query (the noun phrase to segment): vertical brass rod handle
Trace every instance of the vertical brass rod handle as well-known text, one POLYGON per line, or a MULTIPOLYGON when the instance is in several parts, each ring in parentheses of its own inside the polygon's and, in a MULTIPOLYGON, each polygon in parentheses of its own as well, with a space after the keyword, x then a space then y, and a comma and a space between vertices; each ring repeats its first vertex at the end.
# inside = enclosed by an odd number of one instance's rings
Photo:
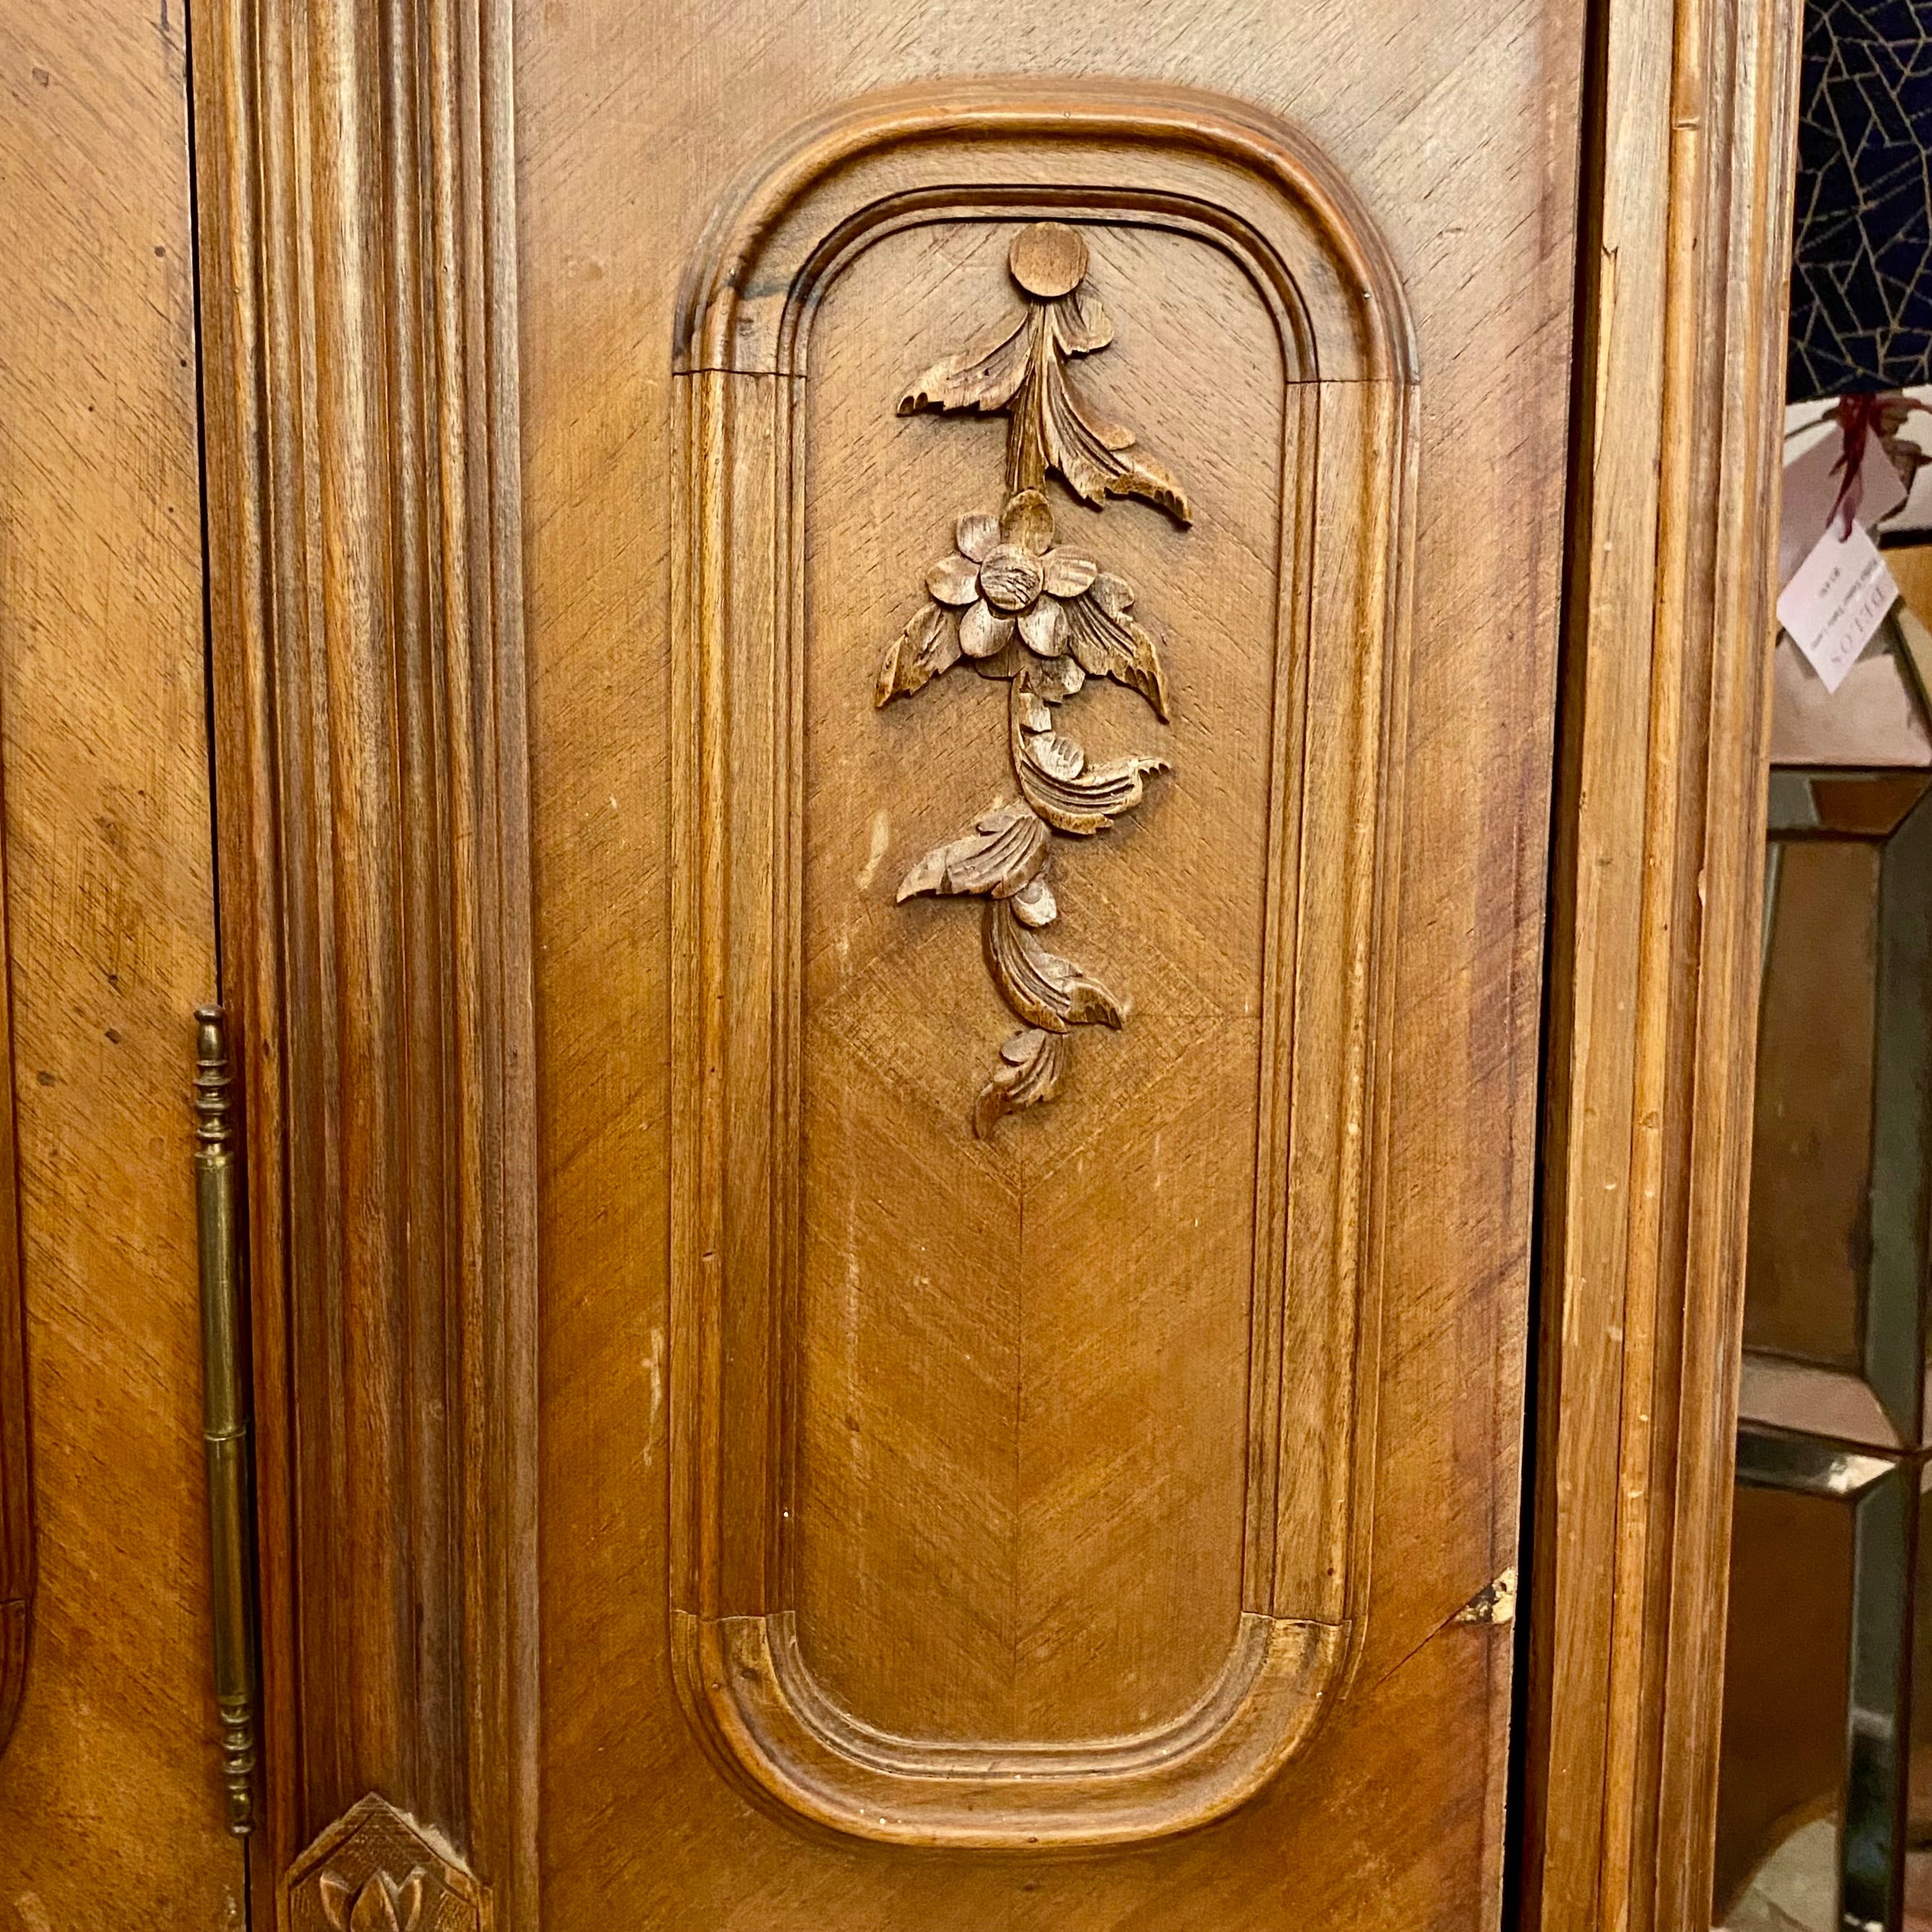
POLYGON ((229 1830, 244 1836, 253 1829, 257 1690, 250 1510, 250 1426, 243 1342, 242 1156, 236 1117, 225 1015, 218 1006, 198 1010, 194 1093, 196 1176, 202 1339, 204 1431, 211 1534, 214 1684, 220 1723, 229 1830))

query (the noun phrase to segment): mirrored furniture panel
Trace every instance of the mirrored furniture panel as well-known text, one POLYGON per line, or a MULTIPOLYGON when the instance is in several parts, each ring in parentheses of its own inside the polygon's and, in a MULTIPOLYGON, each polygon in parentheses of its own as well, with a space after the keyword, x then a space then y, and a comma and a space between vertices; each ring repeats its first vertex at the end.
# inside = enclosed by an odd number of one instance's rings
POLYGON ((1785 640, 1777 667, 1746 1288, 1713 1921, 1731 1932, 1882 1932, 1932 1924, 1932 1646, 1918 1618, 1922 1494, 1932 1460, 1927 1412, 1924 1283, 1932 1178, 1932 746, 1918 667, 1927 633, 1901 606, 1840 692, 1828 696, 1785 640))

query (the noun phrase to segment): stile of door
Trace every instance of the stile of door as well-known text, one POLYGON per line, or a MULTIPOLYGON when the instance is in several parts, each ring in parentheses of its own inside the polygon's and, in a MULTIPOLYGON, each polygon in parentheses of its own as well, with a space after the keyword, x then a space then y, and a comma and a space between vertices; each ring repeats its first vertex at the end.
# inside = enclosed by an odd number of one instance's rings
POLYGON ((542 1924, 660 1928, 1453 1928, 1494 1923, 1501 1888, 1583 28, 1568 0, 1448 6, 1022 4, 676 8, 642 30, 608 8, 556 0, 517 10, 517 198, 538 1093, 542 1924))

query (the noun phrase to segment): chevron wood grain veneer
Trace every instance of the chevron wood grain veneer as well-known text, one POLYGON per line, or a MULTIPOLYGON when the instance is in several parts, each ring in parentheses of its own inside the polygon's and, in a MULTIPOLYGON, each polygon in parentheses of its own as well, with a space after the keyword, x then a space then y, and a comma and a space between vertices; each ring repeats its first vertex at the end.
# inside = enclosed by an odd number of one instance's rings
POLYGON ((1416 364, 1401 282, 1374 227, 1308 143, 1237 105, 1173 91, 1094 88, 1067 100, 994 86, 854 109, 812 132, 727 206, 686 281, 679 664, 689 668, 674 818, 697 946, 674 989, 674 1606, 686 1703, 748 1787, 806 1820, 870 1839, 984 1846, 1135 1843, 1196 1828, 1240 1803, 1312 1738, 1347 1666, 1370 1534, 1364 1391, 1374 1382, 1377 1222, 1398 770, 1384 692, 1404 679, 1402 565, 1416 364), (1113 1400, 1166 1413, 1174 1502, 1147 1516, 1139 1588, 1120 1593, 1110 1550, 1079 1543, 1118 1445, 1057 1426, 1113 1400), (881 454, 860 405, 893 292, 920 323, 898 352, 961 343, 897 398, 902 418, 937 411, 931 455, 881 454), (1160 1361, 1126 1342, 1136 1294, 1168 1297, 1199 1334, 1192 1397, 1154 1392, 1160 1361), (969 1113, 963 1080, 985 1025, 959 925, 934 898, 982 896, 985 961, 1011 1031, 969 1113), (962 727, 970 688, 925 688, 967 663, 1006 688, 1004 729, 962 727), (1196 1157, 1136 1201, 1107 1184, 1171 1136, 1196 1157), (922 576, 926 597, 873 676, 843 671, 922 576), (1134 1021, 1042 1112, 1067 1072, 1070 1028, 1123 1024, 1132 985, 1134 1021), (1136 368, 1140 380, 1102 406, 1071 357, 1136 368), (1119 967, 1074 966, 1040 941, 1064 929, 1119 967), (1156 608, 1184 641, 1184 676, 1141 614, 1156 608), (1140 709, 1126 722, 1097 702, 1108 683, 1140 709), (904 1568, 906 1537, 935 1538, 928 1560, 904 1568), (1140 748, 1149 708, 1174 748, 1140 748), (877 860, 844 856, 868 820, 877 860), (1166 343, 1184 340, 1191 393, 1166 343), (987 1478, 1018 1457, 1018 1489, 987 1478))

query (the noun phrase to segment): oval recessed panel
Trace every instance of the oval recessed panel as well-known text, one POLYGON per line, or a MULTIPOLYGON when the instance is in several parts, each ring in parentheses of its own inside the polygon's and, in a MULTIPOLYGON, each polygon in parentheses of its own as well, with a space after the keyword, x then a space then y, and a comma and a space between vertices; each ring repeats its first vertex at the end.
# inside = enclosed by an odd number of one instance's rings
POLYGON ((1382 694, 1400 644, 1396 568, 1410 378, 1396 284, 1348 199, 1286 131, 1229 104, 1132 91, 1068 103, 993 88, 862 107, 794 146, 718 224, 688 284, 683 332, 679 922, 692 940, 678 986, 673 1402, 679 1538, 672 1587, 685 1702, 725 1766, 792 1816, 875 1838, 992 1845, 1120 1842, 1189 1828, 1232 1808, 1288 1760, 1336 1693, 1370 1528, 1358 1496, 1372 1364, 1378 892, 1390 848, 1382 694))
POLYGON ((896 415, 906 345, 970 341, 1018 314, 1006 264, 1016 224, 986 221, 902 228, 848 262, 814 318, 805 397, 800 1253, 794 1344, 799 1400, 790 1521, 799 1656, 826 1692, 858 1719, 917 1736, 1074 1739, 1134 1732, 1175 1718, 1208 1692, 1237 1640, 1241 1597, 1273 710, 1285 377, 1275 319, 1234 260, 1203 238, 1125 226, 1088 226, 1092 284, 1112 296, 1120 338, 1083 377, 1112 416, 1133 423, 1189 486, 1192 524, 1120 506, 1100 515, 1053 488, 1058 537, 1134 584, 1172 686, 1165 724, 1136 692, 1096 681, 1058 707, 1064 731, 1094 760, 1142 749, 1169 760, 1133 812, 1054 855, 1050 944, 1118 995, 1127 1019, 1078 1035, 1061 1093, 980 1136, 970 1131, 974 1099, 1013 1022, 982 968, 980 906, 896 891, 916 860, 1012 793, 1006 686, 958 668, 907 702, 875 708, 873 676, 962 512, 1000 508, 1006 424, 896 415), (1180 366, 1199 376, 1185 391, 1159 378, 1180 366))

